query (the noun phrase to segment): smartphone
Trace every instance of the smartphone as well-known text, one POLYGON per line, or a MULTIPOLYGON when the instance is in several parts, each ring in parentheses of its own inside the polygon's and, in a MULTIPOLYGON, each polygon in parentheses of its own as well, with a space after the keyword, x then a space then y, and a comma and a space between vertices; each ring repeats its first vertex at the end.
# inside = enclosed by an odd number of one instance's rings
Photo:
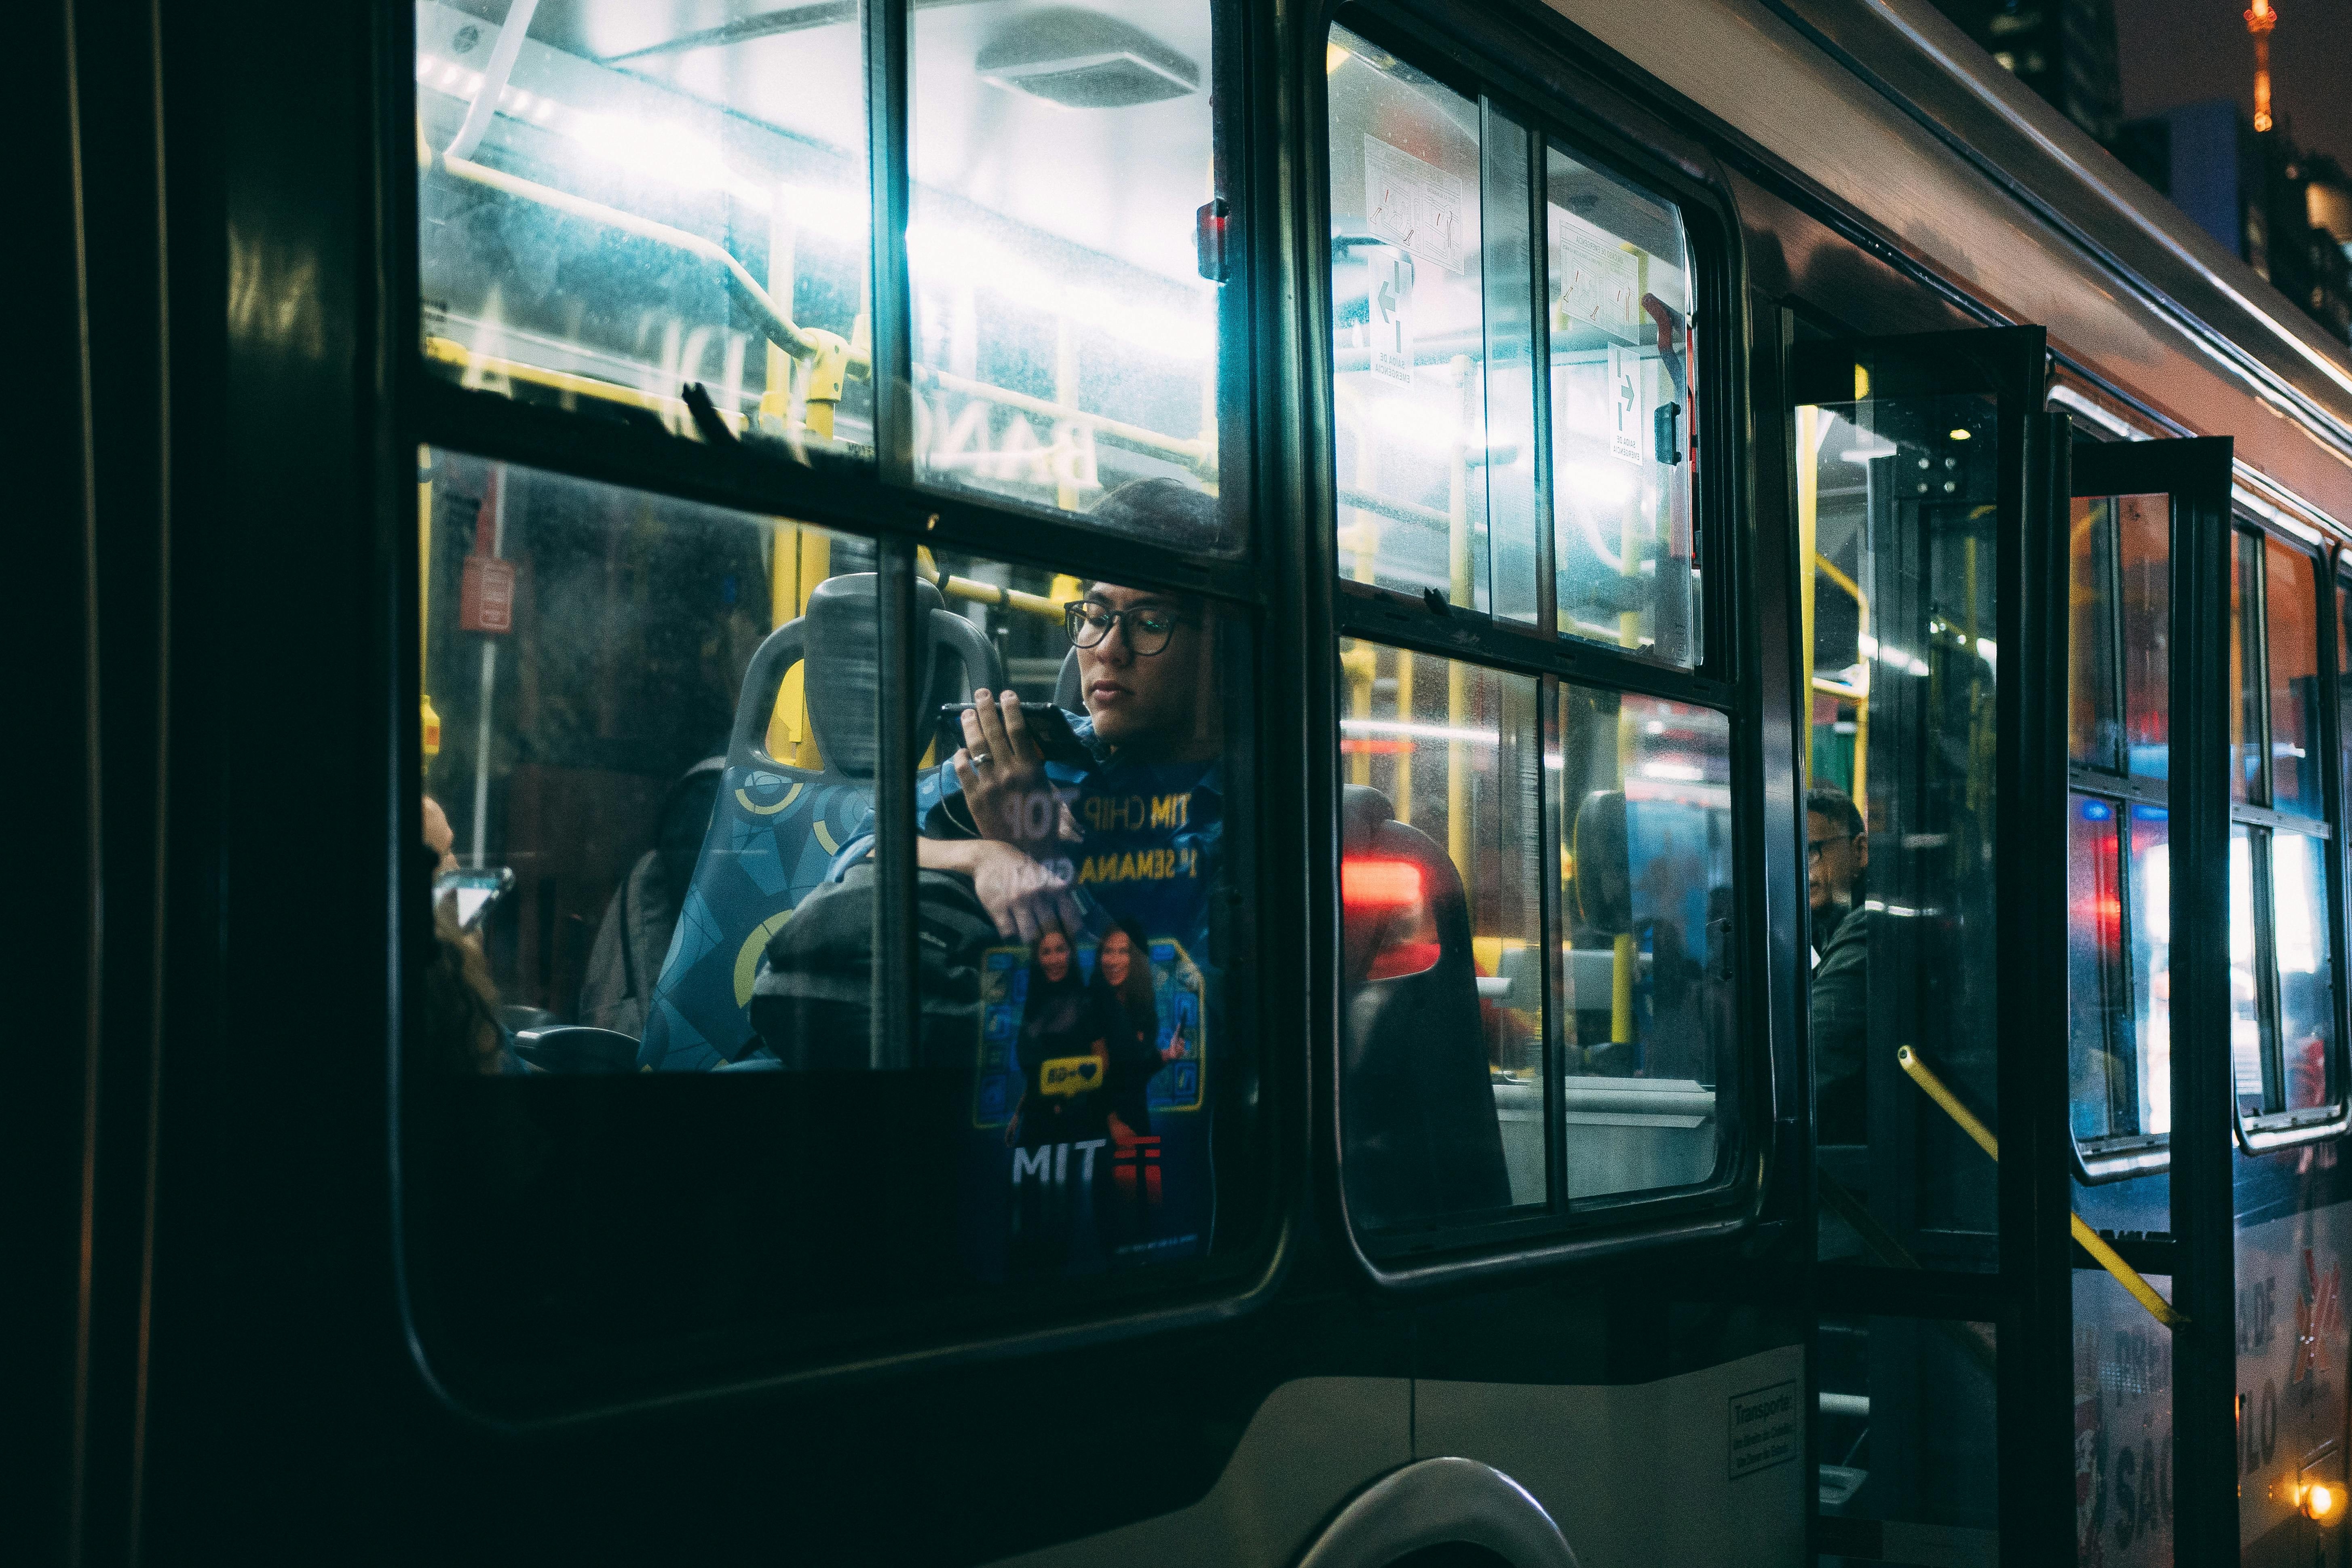
MULTIPOLYGON (((1030 736, 1045 761, 1073 766, 1092 766, 1097 760, 1069 724, 1069 714, 1054 703, 1024 701, 1019 704, 1030 736)), ((971 702, 944 704, 940 716, 960 739, 962 734, 961 715, 974 710, 971 702)))
POLYGON ((515 878, 511 868, 463 868, 441 874, 435 883, 435 900, 437 905, 445 897, 452 900, 455 917, 461 930, 471 931, 478 930, 494 904, 514 886, 515 878))

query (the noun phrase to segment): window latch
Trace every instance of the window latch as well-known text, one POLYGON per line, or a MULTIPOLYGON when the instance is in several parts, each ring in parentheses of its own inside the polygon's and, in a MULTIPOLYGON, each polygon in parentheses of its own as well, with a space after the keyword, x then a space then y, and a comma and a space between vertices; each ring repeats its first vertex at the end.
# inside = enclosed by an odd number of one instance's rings
POLYGON ((1213 197, 1196 210, 1196 246, 1198 269, 1201 277, 1223 285, 1228 279, 1227 249, 1230 227, 1229 205, 1223 197, 1213 197))

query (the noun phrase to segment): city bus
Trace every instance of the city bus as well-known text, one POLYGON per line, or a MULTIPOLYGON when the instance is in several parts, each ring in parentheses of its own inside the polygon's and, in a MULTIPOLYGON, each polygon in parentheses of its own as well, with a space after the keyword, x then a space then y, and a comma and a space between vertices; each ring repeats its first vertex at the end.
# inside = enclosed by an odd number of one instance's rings
POLYGON ((2346 1563, 2347 726, 2352 675, 2352 355, 1917 0, 1361 0, 1305 6, 1139 0, 405 0, 215 13, 71 1, 32 16, 29 364, 65 369, 25 413, 26 651, 17 689, 64 787, 27 792, 26 1016, 11 1063, 18 1521, 28 1561, 1486 1564, 2346 1563))

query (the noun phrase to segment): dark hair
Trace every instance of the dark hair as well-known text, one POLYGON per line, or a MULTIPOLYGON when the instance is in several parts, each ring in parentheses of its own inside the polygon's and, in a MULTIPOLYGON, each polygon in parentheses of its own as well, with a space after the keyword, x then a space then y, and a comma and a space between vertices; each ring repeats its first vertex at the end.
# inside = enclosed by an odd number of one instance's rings
POLYGON ((1112 988, 1101 966, 1101 943, 1097 942, 1094 983, 1105 989, 1131 1017, 1153 1016, 1156 1021, 1157 1006, 1153 990, 1150 943, 1139 923, 1132 917, 1122 917, 1102 936, 1101 942, 1107 942, 1112 933, 1126 935, 1133 955, 1127 982, 1112 988))
POLYGON ((1859 837, 1866 831, 1864 818, 1851 796, 1843 791, 1826 785, 1815 785, 1806 792, 1807 815, 1819 815, 1840 826, 1849 837, 1859 837))
POLYGON ((1108 492, 1089 510, 1089 519, 1105 526, 1175 547, 1197 547, 1213 542, 1218 531, 1216 500, 1200 489, 1171 477, 1132 480, 1108 492))
POLYGON ((1057 928, 1041 932, 1031 945, 1024 1005, 1031 1004, 1054 992, 1083 989, 1086 983, 1078 960, 1076 942, 1057 928), (1042 949, 1049 937, 1060 937, 1069 951, 1068 967, 1062 981, 1055 982, 1045 974, 1042 959, 1042 949))

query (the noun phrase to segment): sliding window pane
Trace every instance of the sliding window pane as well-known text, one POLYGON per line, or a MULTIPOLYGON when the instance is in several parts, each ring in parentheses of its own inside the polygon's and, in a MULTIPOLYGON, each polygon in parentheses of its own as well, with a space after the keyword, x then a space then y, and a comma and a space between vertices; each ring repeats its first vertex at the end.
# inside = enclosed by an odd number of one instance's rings
MULTIPOLYGON (((1417 595, 1434 589, 1454 605, 1489 610, 1488 472, 1499 462, 1533 464, 1531 442, 1506 455, 1507 432, 1531 429, 1532 414, 1517 408, 1497 423, 1489 422, 1485 264, 1489 249, 1507 258, 1524 218, 1490 247, 1483 234, 1481 108, 1344 28, 1332 29, 1328 49, 1334 426, 1339 500, 1338 521, 1341 574, 1417 595)), ((1503 188, 1527 176, 1507 165, 1496 173, 1503 188)))
POLYGON ((2075 498, 2070 525, 2069 754, 2074 764, 2111 772, 2119 771, 2119 721, 2117 704, 2116 603, 2112 588, 2112 567, 2116 553, 2116 504, 2112 498, 2075 498))
POLYGON ((2072 1125, 2077 1139, 2095 1140, 2137 1132, 2138 1095, 2133 1058, 2129 1052, 2130 1019, 2126 1016, 2117 807, 2112 800, 2079 795, 2072 797, 2069 817, 2068 995, 2072 1125))
POLYGON ((1559 629, 1563 634, 1625 648, 1663 663, 1690 668, 1699 659, 1696 616, 1699 563, 1692 508, 1695 402, 1692 379, 1693 271, 1682 219, 1674 205, 1555 150, 1549 150, 1546 174, 1554 527, 1559 629))
POLYGON ((1703 1183, 1714 1173, 1730 1107, 1717 1107, 1718 1091, 1728 1093, 1733 1040, 1729 722, 1722 713, 1685 705, 1564 684, 1560 693, 1558 783, 1564 837, 1560 858, 1567 991, 1563 1021, 1568 1186, 1571 1199, 1703 1183))
POLYGON ((739 433, 775 437, 779 452, 871 451, 864 33, 858 4, 803 6, 787 27, 709 27, 693 7, 512 7, 528 38, 453 6, 425 0, 415 6, 421 349, 428 369, 467 388, 684 435, 694 430, 680 388, 702 383, 720 417, 739 433))
POLYGON ((2305 551, 2281 539, 2263 540, 2268 701, 2273 809, 2312 818, 2324 816, 2319 714, 2319 635, 2315 563, 2305 551))
POLYGON ((1238 539, 1237 497, 1228 496, 1201 532, 1171 532, 1165 511, 1101 502, 1139 479, 1217 492, 1229 433, 1220 414, 1224 224, 1213 81, 1217 44, 1209 0, 1101 1, 1057 7, 913 5, 910 9, 910 217, 906 240, 912 298, 915 464, 927 483, 1014 499, 1184 549, 1232 548, 1238 539))
POLYGON ((2266 1110, 2265 1076, 2261 988, 2256 952, 2253 831, 2242 824, 2232 826, 2229 851, 2230 961, 2231 1016, 2231 1057, 2236 1103, 2242 1115, 2261 1115, 2266 1110))
POLYGON ((2272 914, 2278 998, 2282 1102, 2275 1109, 2295 1110, 2327 1105, 2336 1098, 2331 1085, 2334 1055, 2334 1005, 2326 869, 2328 840, 2283 828, 2272 834, 2272 914))
POLYGON ((1341 1120, 1349 1204, 1357 1225, 1379 1233, 1425 1229, 1546 1201, 1542 1025, 1546 979, 1540 942, 1540 749, 1536 680, 1356 640, 1341 645, 1341 678, 1358 689, 1339 730, 1350 783, 1343 790, 1344 1031, 1341 1120))
POLYGON ((2159 494, 2119 497, 2116 501, 2120 564, 2118 575, 2118 612, 2124 685, 2123 741, 2127 771, 2137 777, 2163 779, 2168 773, 2170 497, 2159 494))
POLYGON ((2263 763, 2260 671, 2259 621, 2254 610, 2258 583, 2260 541, 2242 532, 2232 540, 2230 604, 2231 626, 2229 659, 2231 784, 2232 801, 2265 804, 2263 763))
POLYGON ((2168 813, 2165 807, 2137 805, 2129 807, 2128 918, 2129 968, 2132 1005, 2131 1047, 2137 1065, 2138 1132, 2159 1137, 2170 1131, 2169 918, 2168 813))

